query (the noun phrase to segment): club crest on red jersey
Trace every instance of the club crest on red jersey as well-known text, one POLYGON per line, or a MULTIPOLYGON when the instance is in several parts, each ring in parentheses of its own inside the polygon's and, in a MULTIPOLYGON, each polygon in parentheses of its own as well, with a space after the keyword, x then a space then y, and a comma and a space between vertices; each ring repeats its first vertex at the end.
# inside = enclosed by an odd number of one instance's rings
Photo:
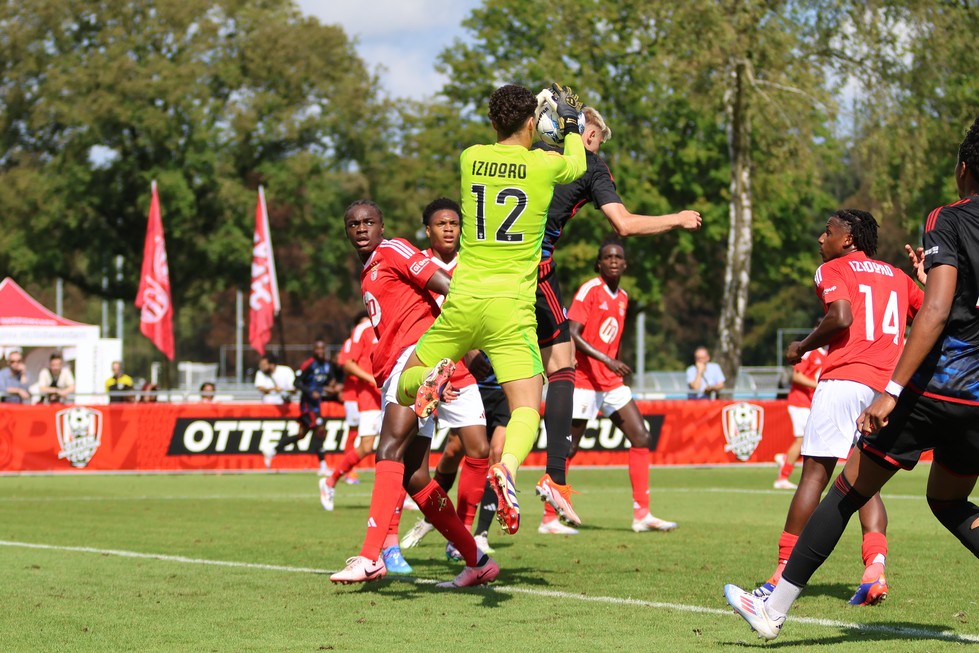
POLYGON ((56 413, 56 431, 61 450, 58 455, 58 459, 67 459, 73 467, 82 468, 86 467, 100 446, 103 423, 103 416, 101 412, 91 408, 76 406, 56 413))
POLYGON ((722 411, 722 421, 724 437, 727 443, 724 448, 725 452, 732 452, 739 461, 747 461, 752 455, 761 441, 762 437, 764 418, 764 409, 759 406, 745 402, 741 402, 724 407, 722 411))

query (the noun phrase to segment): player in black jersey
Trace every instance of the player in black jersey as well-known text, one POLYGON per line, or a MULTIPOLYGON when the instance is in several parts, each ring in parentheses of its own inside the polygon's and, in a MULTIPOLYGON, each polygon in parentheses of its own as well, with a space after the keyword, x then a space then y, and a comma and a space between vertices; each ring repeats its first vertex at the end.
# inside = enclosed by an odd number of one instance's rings
MULTIPOLYGON (((548 503, 541 532, 563 533, 556 521, 558 514, 566 523, 581 524, 570 503, 570 488, 566 480, 567 460, 571 445, 571 421, 574 386, 574 352, 559 289, 553 253, 564 227, 583 205, 590 202, 603 212, 619 236, 653 235, 679 228, 697 231, 703 222, 699 212, 691 210, 660 216, 636 215, 627 210, 617 193, 614 180, 606 163, 598 154, 601 145, 611 137, 611 131, 598 111, 590 107, 584 107, 585 125, 582 137, 586 150, 587 169, 584 175, 571 184, 556 186, 549 209, 542 246, 542 258, 539 265, 536 307, 538 341, 548 380, 544 424, 548 435, 546 473, 537 484, 536 491, 548 503)), ((557 151, 554 147, 539 142, 533 147, 557 151)))
POLYGON ((931 467, 926 494, 933 515, 975 555, 979 558, 979 507, 967 500, 979 476, 979 224, 979 118, 972 125, 960 147, 954 174, 960 201, 933 210, 926 220, 923 239, 923 266, 928 279, 922 308, 917 313, 904 349, 886 388, 856 420, 862 434, 844 469, 803 530, 783 572, 782 580, 764 603, 730 584, 724 588, 729 602, 763 638, 776 638, 791 606, 814 573, 835 548, 851 516, 884 486, 899 469, 912 469, 924 451, 933 450, 935 463, 931 467))

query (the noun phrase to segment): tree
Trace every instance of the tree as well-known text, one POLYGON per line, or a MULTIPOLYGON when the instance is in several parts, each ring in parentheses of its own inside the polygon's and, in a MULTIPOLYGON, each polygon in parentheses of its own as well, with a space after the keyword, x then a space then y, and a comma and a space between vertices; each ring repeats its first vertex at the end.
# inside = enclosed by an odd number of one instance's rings
MULTIPOLYGON (((125 273, 120 283, 111 275, 107 295, 131 300, 135 294, 152 179, 159 181, 174 296, 180 327, 201 329, 207 323, 189 309, 211 306, 213 293, 227 287, 248 285, 255 190, 260 182, 267 186, 284 290, 347 288, 347 248, 324 244, 343 237, 338 218, 347 202, 368 191, 369 182, 358 167, 385 140, 386 132, 375 117, 384 113, 374 95, 375 82, 340 28, 302 17, 291 0, 92 0, 82 3, 59 0, 39 0, 29 3, 0 3, 0 201, 6 236, 0 243, 0 264, 28 281, 48 281, 60 276, 92 295, 102 295, 101 279, 116 255, 123 256, 125 273)), ((191 347, 200 340, 195 333, 180 341, 191 347)))
MULTIPOLYGON (((464 23, 476 37, 473 47, 458 43, 441 55, 443 67, 451 79, 444 93, 462 106, 477 106, 502 79, 535 87, 555 79, 573 84, 587 102, 598 107, 613 126, 613 138, 606 153, 626 203, 637 211, 657 214, 688 207, 702 210, 706 225, 702 235, 676 234, 637 242, 633 248, 645 253, 634 270, 643 301, 662 302, 670 271, 683 271, 682 284, 694 291, 692 307, 720 304, 718 360, 732 379, 740 365, 753 264, 762 264, 764 278, 802 282, 812 272, 783 261, 798 255, 811 261, 813 245, 798 235, 811 233, 807 221, 834 204, 825 187, 824 175, 838 167, 823 152, 832 151, 832 84, 826 80, 825 42, 843 19, 833 3, 764 2, 753 0, 727 0, 719 3, 621 2, 612 4, 578 0, 539 11, 536 5, 515 0, 490 0, 464 23), (724 263, 723 284, 717 284, 717 262, 724 263), (763 257, 755 257, 755 242, 766 244, 763 257), (786 200, 791 197, 794 204, 785 215, 786 200)), ((689 322, 679 319, 677 341, 688 348, 703 341, 705 333, 690 335, 689 322)), ((595 231, 573 220, 563 251, 584 260, 572 231, 595 231)), ((674 307, 660 307, 663 317, 674 307)))

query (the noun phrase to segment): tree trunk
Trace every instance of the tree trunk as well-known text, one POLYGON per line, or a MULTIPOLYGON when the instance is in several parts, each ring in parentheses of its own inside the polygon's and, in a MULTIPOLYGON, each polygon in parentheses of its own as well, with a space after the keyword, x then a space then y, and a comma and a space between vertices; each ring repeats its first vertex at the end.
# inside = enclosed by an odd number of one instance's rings
POLYGON ((717 360, 728 380, 726 385, 729 391, 734 388, 741 362, 745 311, 748 299, 752 245, 751 145, 750 81, 751 75, 750 62, 741 59, 732 63, 731 84, 725 96, 725 105, 727 116, 727 130, 731 171, 729 215, 730 225, 724 280, 724 292, 718 330, 719 342, 717 360))

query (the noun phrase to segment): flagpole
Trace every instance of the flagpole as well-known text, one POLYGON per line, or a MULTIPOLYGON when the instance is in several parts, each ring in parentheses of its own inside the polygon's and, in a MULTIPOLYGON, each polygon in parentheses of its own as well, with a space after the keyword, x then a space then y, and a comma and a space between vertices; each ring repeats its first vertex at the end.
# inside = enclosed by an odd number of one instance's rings
POLYGON ((236 383, 240 386, 243 382, 243 340, 244 322, 243 299, 243 293, 240 288, 236 290, 236 328, 235 375, 236 383))

